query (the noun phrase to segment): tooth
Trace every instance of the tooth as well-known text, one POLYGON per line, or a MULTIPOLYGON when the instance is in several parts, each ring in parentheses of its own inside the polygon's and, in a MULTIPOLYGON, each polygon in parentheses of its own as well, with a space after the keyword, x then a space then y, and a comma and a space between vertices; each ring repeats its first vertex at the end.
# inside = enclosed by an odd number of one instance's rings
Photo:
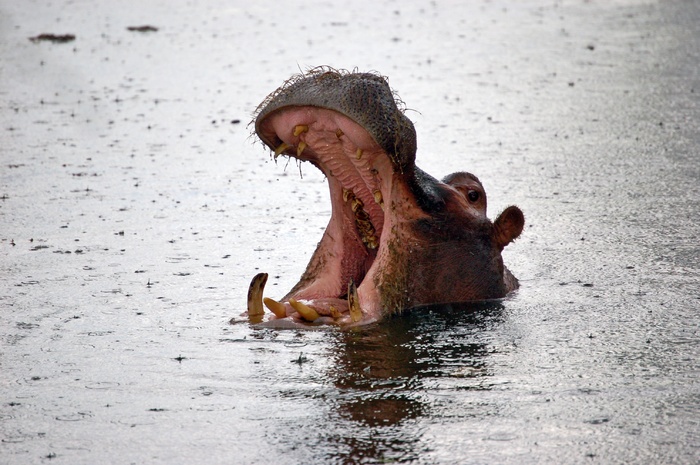
POLYGON ((382 194, 380 190, 377 190, 373 192, 373 195, 376 203, 379 204, 383 211, 384 208, 384 205, 383 198, 382 194))
POLYGON ((356 159, 359 160, 361 159, 363 152, 364 151, 360 148, 359 147, 356 151, 356 159))
POLYGON ((300 157, 307 145, 304 141, 300 141, 297 147, 296 153, 297 157, 300 157))
POLYGON ((364 205, 362 201, 360 199, 354 198, 352 199, 351 205, 353 212, 358 212, 356 211, 361 210, 364 205))
POLYGON ((308 125, 299 125, 295 126, 293 134, 295 137, 298 136, 303 133, 308 131, 308 125))
POLYGON ((288 144, 283 142, 275 149, 274 153, 274 157, 275 159, 286 150, 290 147, 292 147, 288 144))
POLYGON ((344 134, 344 132, 340 129, 338 128, 336 131, 336 135, 339 140, 344 134))
POLYGON ((361 320, 363 315, 359 303, 359 297, 356 286, 353 279, 351 279, 348 285, 348 301, 350 316, 352 321, 357 322, 361 320))
POLYGON ((343 188, 343 198, 344 202, 347 202, 351 195, 354 199, 354 194, 350 190, 343 188))
POLYGON ((270 298, 266 297, 261 300, 267 308, 274 314, 279 318, 283 318, 287 317, 285 305, 270 298))
POLYGON ((376 249, 378 246, 377 238, 374 234, 374 229, 367 231, 361 231, 362 236, 361 238, 362 242, 366 245, 367 248, 372 249, 376 249))
POLYGON ((329 308, 331 316, 335 319, 337 319, 341 317, 342 315, 340 311, 338 311, 336 307, 332 305, 331 304, 329 308))
POLYGON ((290 304, 304 319, 311 322, 319 318, 320 316, 316 310, 311 307, 300 302, 294 299, 289 299, 290 304))
POLYGON ((369 249, 376 249, 378 246, 377 240, 375 236, 371 236, 367 241, 367 243, 366 244, 369 249))
POLYGON ((257 316, 265 314, 262 304, 262 295, 268 277, 268 273, 258 273, 252 280, 249 288, 247 300, 248 308, 248 316, 257 316))

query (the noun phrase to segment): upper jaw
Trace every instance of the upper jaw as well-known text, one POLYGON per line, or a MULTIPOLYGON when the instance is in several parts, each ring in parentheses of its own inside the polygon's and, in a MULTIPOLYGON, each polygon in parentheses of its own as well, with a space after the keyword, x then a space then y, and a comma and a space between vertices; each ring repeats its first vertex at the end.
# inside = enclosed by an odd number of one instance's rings
POLYGON ((387 183, 391 179, 395 167, 387 155, 360 125, 335 111, 311 107, 292 107, 270 114, 264 122, 260 123, 258 129, 264 141, 271 145, 275 158, 283 154, 305 161, 309 161, 321 170, 329 181, 334 220, 343 216, 354 218, 361 239, 369 249, 376 249, 383 229, 385 200, 390 194, 387 183))
POLYGON ((266 126, 272 114, 284 112, 294 108, 306 109, 319 108, 331 110, 336 114, 356 123, 359 130, 352 138, 363 138, 380 148, 390 159, 399 173, 414 166, 416 150, 416 135, 414 126, 404 113, 405 105, 391 89, 386 78, 375 73, 360 73, 334 69, 327 67, 318 67, 290 78, 279 88, 266 97, 256 110, 254 119, 255 131, 264 142, 274 150, 284 141, 266 126))

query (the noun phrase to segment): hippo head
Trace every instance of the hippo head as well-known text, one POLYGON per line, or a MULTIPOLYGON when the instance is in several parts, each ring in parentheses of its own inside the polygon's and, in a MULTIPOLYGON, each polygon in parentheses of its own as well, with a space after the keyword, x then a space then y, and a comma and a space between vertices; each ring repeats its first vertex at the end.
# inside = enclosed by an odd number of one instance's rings
POLYGON ((320 242, 299 282, 280 301, 262 297, 267 274, 261 273, 252 280, 248 296, 248 314, 252 322, 264 319, 263 302, 271 312, 268 321, 335 323, 342 325, 362 324, 380 319, 386 315, 420 305, 479 300, 503 297, 518 286, 517 281, 504 266, 501 255, 503 248, 520 235, 524 225, 523 213, 515 206, 507 207, 493 223, 486 216, 487 199, 483 186, 476 176, 466 172, 453 173, 440 182, 415 166, 416 136, 414 127, 383 77, 369 73, 342 72, 320 67, 293 78, 265 99, 256 112, 255 131, 276 157, 283 155, 310 162, 325 174, 328 182, 333 214, 320 242))

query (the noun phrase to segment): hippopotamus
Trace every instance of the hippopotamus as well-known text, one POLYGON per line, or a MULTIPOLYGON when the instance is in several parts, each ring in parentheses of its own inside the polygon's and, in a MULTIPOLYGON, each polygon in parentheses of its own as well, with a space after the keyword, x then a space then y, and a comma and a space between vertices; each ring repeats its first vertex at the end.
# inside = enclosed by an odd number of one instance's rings
POLYGON ((254 112, 254 131, 275 158, 286 156, 309 162, 325 175, 329 186, 332 212, 327 228, 298 283, 282 299, 263 298, 267 274, 262 272, 253 278, 248 293, 248 315, 252 322, 331 323, 346 327, 370 323, 410 308, 426 305, 502 298, 518 287, 518 281, 504 265, 501 254, 503 249, 520 235, 524 226, 524 215, 517 206, 509 206, 492 222, 487 216, 487 198, 483 185, 475 175, 467 172, 452 173, 439 181, 416 166, 416 131, 411 121, 406 117, 403 103, 391 89, 386 78, 375 73, 340 71, 324 67, 294 76, 267 97, 254 112))

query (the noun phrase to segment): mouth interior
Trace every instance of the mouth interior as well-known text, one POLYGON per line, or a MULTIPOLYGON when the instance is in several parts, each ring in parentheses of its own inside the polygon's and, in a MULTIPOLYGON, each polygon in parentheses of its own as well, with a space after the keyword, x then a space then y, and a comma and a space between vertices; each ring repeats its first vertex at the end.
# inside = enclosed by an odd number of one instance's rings
POLYGON ((261 137, 275 152, 275 158, 282 154, 310 162, 323 172, 328 180, 332 207, 332 215, 322 240, 304 276, 286 298, 311 301, 318 307, 322 300, 347 299, 349 283, 354 283, 362 295, 362 288, 373 285, 367 277, 378 254, 383 247, 383 233, 387 228, 388 216, 383 212, 389 203, 389 184, 393 170, 389 157, 363 128, 352 120, 334 111, 313 107, 286 107, 267 116, 257 129, 261 137))

